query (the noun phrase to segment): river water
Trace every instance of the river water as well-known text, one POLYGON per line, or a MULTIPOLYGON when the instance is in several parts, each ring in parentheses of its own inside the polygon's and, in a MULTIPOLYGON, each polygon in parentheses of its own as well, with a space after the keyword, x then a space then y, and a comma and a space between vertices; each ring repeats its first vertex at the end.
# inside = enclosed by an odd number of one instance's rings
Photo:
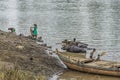
MULTIPOLYGON (((46 43, 54 47, 58 43, 62 41, 60 40, 68 39, 72 40, 73 38, 77 38, 77 40, 89 44, 90 47, 94 47, 99 51, 97 52, 104 51, 105 51, 110 54, 108 54, 103 56, 102 59, 116 61, 120 62, 120 0, 0 0, 0 28, 1 30, 8 31, 7 29, 10 27, 15 27, 16 29, 17 34, 21 33, 25 35, 29 35, 30 34, 29 29, 35 22, 38 26, 39 36, 42 36, 45 42, 46 43)), ((69 74, 67 75, 71 76, 75 74, 82 75, 75 72, 70 72, 68 71, 63 74, 63 76, 69 74)), ((102 78, 99 80, 104 80, 107 78, 102 78)), ((85 79, 83 75, 83 80, 87 80, 86 77, 85 79)), ((70 80, 66 78, 62 80, 70 80)), ((80 80, 76 78, 75 80, 80 80)), ((70 79, 73 80, 75 79, 70 79)))

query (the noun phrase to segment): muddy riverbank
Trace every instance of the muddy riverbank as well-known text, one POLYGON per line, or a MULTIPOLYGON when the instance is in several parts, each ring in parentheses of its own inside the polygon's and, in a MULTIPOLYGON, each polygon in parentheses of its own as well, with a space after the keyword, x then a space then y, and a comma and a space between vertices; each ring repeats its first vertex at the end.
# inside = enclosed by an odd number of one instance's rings
POLYGON ((44 75, 48 78, 52 76, 53 74, 58 73, 58 72, 63 70, 63 69, 60 65, 59 60, 55 57, 50 56, 43 46, 42 46, 38 44, 33 40, 26 36, 21 36, 14 34, 16 33, 5 32, 0 30, 0 65, 2 69, 2 65, 3 66, 8 69, 9 68, 19 69, 25 71, 29 71, 35 74, 36 75, 44 75))

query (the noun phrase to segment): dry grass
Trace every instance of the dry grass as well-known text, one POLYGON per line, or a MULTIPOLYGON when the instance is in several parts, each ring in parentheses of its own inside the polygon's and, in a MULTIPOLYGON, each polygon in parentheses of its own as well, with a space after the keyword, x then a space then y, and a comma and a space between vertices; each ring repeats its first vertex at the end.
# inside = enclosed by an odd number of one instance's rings
POLYGON ((36 76, 32 73, 31 72, 18 70, 10 69, 9 70, 5 69, 6 70, 1 70, 0 73, 0 80, 46 80, 45 76, 42 75, 36 76))

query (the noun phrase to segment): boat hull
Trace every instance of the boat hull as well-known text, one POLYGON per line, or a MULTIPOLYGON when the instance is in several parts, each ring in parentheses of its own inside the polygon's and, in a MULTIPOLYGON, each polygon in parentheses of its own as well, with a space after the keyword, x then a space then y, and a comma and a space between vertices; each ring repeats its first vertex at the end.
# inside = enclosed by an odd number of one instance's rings
POLYGON ((96 60, 86 59, 85 56, 82 54, 81 53, 79 57, 78 55, 73 53, 74 54, 70 53, 65 53, 67 52, 61 53, 62 52, 57 52, 58 55, 65 65, 69 68, 73 70, 77 70, 78 71, 90 73, 97 74, 105 75, 114 76, 120 77, 120 63, 118 62, 114 62, 101 60, 95 61, 96 60), (75 56, 76 55, 78 56, 75 56))
POLYGON ((89 67, 85 66, 78 66, 78 65, 67 62, 63 61, 64 64, 69 68, 73 70, 75 70, 88 73, 99 74, 104 75, 115 76, 120 77, 120 71, 112 70, 105 70, 94 68, 89 67))

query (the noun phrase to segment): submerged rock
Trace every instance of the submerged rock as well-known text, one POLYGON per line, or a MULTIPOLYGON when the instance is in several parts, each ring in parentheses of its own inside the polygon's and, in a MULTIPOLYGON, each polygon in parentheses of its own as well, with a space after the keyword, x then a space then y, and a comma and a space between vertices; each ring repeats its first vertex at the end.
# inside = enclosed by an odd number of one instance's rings
POLYGON ((65 49, 70 52, 74 52, 79 53, 79 52, 86 53, 86 50, 83 48, 81 48, 77 46, 70 46, 65 49))

